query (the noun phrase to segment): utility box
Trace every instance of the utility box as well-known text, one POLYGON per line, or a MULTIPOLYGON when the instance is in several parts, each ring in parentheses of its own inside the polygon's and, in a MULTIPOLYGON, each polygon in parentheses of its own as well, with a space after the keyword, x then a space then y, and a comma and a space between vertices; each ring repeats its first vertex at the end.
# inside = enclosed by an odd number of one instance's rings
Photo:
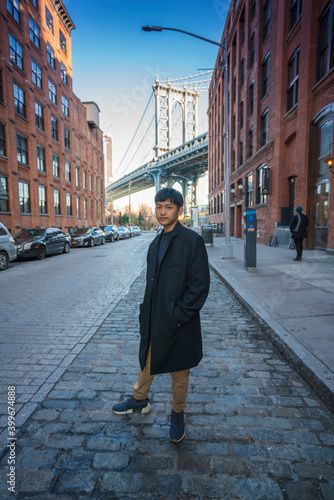
POLYGON ((201 226, 201 234, 204 240, 205 245, 206 244, 211 244, 209 245, 213 246, 213 226, 209 225, 203 225, 205 226, 201 226))
POLYGON ((256 245, 257 225, 256 210, 247 210, 244 214, 244 263, 246 270, 252 271, 256 271, 256 245))

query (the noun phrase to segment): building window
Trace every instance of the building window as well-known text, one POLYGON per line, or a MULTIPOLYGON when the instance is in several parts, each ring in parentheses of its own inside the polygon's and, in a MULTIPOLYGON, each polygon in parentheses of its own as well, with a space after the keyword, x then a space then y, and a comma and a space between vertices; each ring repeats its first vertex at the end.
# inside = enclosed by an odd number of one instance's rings
POLYGON ((25 93, 16 83, 13 84, 14 94, 14 100, 15 112, 19 115, 25 118, 26 116, 25 94, 25 93))
POLYGON ((76 198, 77 214, 77 218, 80 218, 81 217, 80 210, 80 198, 78 197, 76 198))
POLYGON ((40 30, 38 26, 34 20, 29 16, 29 23, 30 39, 37 48, 40 49, 40 30))
POLYGON ((217 214, 217 199, 218 198, 214 197, 214 214, 217 214))
POLYGON ((269 53, 268 53, 262 63, 261 74, 261 98, 264 98, 267 93, 268 93, 269 87, 269 53))
POLYGON ((323 78, 334 66, 334 1, 332 0, 329 6, 321 17, 319 21, 318 49, 317 66, 317 81, 323 78))
POLYGON ((235 170, 235 149, 233 149, 232 154, 232 172, 236 171, 235 170))
POLYGON ((0 69, 0 102, 3 102, 3 91, 2 76, 2 72, 0 69))
POLYGON ((39 103, 35 101, 35 113, 36 123, 36 127, 41 130, 44 131, 44 111, 42 107, 39 103))
POLYGON ((83 173, 83 188, 86 189, 87 189, 87 175, 85 171, 83 173))
POLYGON ((302 11, 302 0, 291 0, 290 11, 290 31, 293 28, 299 19, 301 15, 302 11))
POLYGON ((53 19, 52 15, 47 7, 45 5, 45 11, 46 25, 53 35, 54 32, 53 19))
POLYGON ((298 90, 299 68, 299 47, 294 53, 288 63, 288 78, 287 101, 287 111, 293 108, 298 102, 298 90))
POLYGON ((59 30, 60 44, 60 46, 63 52, 66 54, 66 48, 67 50, 66 43, 66 39, 64 35, 61 30, 59 30))
POLYGON ((53 141, 54 140, 58 142, 58 123, 57 119, 53 116, 51 116, 51 127, 53 141))
POLYGON ((54 209, 55 215, 60 215, 61 213, 60 193, 58 190, 54 190, 54 209))
POLYGON ((54 70, 55 68, 55 54, 54 50, 48 42, 47 43, 47 60, 50 65, 54 70))
POLYGON ((5 129, 5 125, 2 123, 0 123, 0 155, 2 156, 6 156, 6 144, 5 129))
POLYGON ((59 159, 59 157, 55 154, 53 154, 53 176, 59 178, 60 176, 59 159))
POLYGON ((47 202, 46 191, 46 187, 40 185, 39 188, 39 210, 41 214, 46 214, 47 212, 47 202))
POLYGON ((70 131, 65 126, 64 128, 64 144, 66 149, 70 150, 70 131))
POLYGON ((0 212, 9 212, 9 202, 8 183, 8 179, 0 174, 0 212))
POLYGON ((90 177, 90 191, 93 191, 93 178, 91 174, 90 177))
POLYGON ((244 83, 245 66, 245 56, 243 56, 241 61, 240 68, 240 86, 242 87, 244 83))
POLYGON ((249 116, 252 116, 254 109, 254 80, 252 80, 252 81, 249 88, 249 116))
POLYGON ((249 67, 252 68, 253 64, 254 66, 255 58, 255 30, 254 30, 250 39, 250 52, 249 67))
POLYGON ((52 103, 57 104, 57 97, 56 90, 56 86, 50 79, 48 82, 49 94, 49 98, 52 103))
POLYGON ((249 130, 248 137, 248 158, 250 158, 253 154, 253 127, 249 130))
POLYGON ((87 204, 87 199, 84 199, 84 217, 86 220, 88 215, 87 204))
POLYGON ((268 141, 268 109, 266 109, 264 113, 261 116, 260 135, 261 133, 260 140, 260 147, 264 146, 268 141))
POLYGON ((76 186, 79 187, 80 185, 80 171, 79 167, 76 167, 76 186))
POLYGON ((35 85, 39 88, 42 89, 42 70, 41 68, 33 58, 31 60, 32 76, 32 80, 35 85))
POLYGON ((96 193, 98 196, 98 177, 96 175, 95 181, 96 193))
POLYGON ((38 9, 38 4, 37 0, 31 0, 31 2, 34 6, 36 9, 37 11, 38 9))
POLYGON ((96 218, 100 217, 99 216, 99 212, 98 207, 99 209, 98 204, 98 200, 96 200, 96 218))
POLYGON ((23 70, 23 49, 19 42, 10 34, 9 35, 9 40, 10 58, 12 63, 22 70, 23 70))
POLYGON ((243 140, 241 140, 239 146, 239 159, 240 167, 243 163, 243 140))
POLYGON ((255 15, 256 9, 256 0, 250 0, 250 7, 251 19, 252 21, 255 15))
POLYGON ((242 100, 240 104, 240 129, 244 128, 243 127, 244 117, 244 100, 242 100))
POLYGON ((28 142, 27 138, 17 133, 17 161, 22 164, 27 165, 28 165, 28 142))
POLYGON ((243 45, 245 41, 245 8, 244 6, 242 13, 240 17, 240 25, 241 41, 241 45, 243 45))
POLYGON ((253 174, 249 174, 246 178, 246 207, 252 207, 252 190, 253 178, 253 174))
POLYGON ((61 61, 60 66, 61 78, 62 82, 66 85, 68 84, 68 81, 67 70, 64 64, 61 61))
POLYGON ((62 111, 64 115, 69 116, 69 102, 67 98, 63 95, 62 96, 62 111))
POLYGON ((270 32, 270 27, 271 7, 271 0, 267 0, 264 5, 263 8, 263 42, 265 41, 268 36, 270 32))
POLYGON ((66 161, 65 162, 65 180, 70 183, 71 183, 71 171, 70 162, 66 161))
POLYGON ((20 24, 20 4, 19 0, 7 0, 7 9, 8 11, 16 21, 20 24))
POLYGON ((90 200, 90 218, 93 219, 93 200, 90 200))
POLYGON ((224 211, 224 192, 222 192, 221 195, 221 213, 225 212, 224 211))
POLYGON ((232 121, 232 137, 233 141, 235 139, 236 131, 236 116, 237 115, 233 114, 232 121))
POLYGON ((30 187, 28 183, 21 181, 19 181, 19 195, 20 213, 23 214, 29 214, 31 213, 30 194, 30 187))
POLYGON ((265 172, 263 172, 267 169, 267 165, 263 165, 257 169, 257 183, 256 198, 256 202, 258 205, 261 204, 265 204, 267 195, 263 194, 264 182, 264 178, 265 172))
POLYGON ((37 145, 37 164, 38 170, 44 172, 46 171, 45 156, 45 149, 39 145, 37 145))
POLYGON ((232 88, 233 92, 232 93, 233 97, 233 101, 235 104, 236 98, 236 77, 234 77, 233 82, 233 90, 232 88))
POLYGON ((66 208, 67 214, 68 216, 72 216, 72 198, 70 194, 68 192, 66 195, 66 208))

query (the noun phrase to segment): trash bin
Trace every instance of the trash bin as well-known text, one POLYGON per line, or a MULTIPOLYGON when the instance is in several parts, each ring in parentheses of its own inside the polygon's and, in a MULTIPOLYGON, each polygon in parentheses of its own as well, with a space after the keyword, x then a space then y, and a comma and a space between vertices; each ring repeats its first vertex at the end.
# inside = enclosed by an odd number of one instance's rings
POLYGON ((204 240, 205 245, 206 244, 211 244, 209 245, 213 246, 213 226, 209 225, 203 225, 205 226, 201 226, 201 234, 204 240))

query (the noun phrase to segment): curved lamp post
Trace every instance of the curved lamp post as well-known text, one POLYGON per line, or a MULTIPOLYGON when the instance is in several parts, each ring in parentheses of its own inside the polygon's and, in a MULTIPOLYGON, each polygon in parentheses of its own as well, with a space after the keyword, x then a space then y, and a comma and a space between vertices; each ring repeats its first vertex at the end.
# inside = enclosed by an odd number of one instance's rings
POLYGON ((223 246, 223 258, 233 258, 233 247, 230 241, 230 194, 229 183, 230 185, 229 176, 229 142, 228 98, 228 78, 227 71, 228 73, 227 60, 227 38, 225 38, 223 44, 180 29, 157 26, 149 26, 147 25, 142 27, 142 30, 146 32, 160 32, 164 30, 180 32, 223 48, 224 58, 224 88, 225 110, 225 188, 225 242, 223 246))

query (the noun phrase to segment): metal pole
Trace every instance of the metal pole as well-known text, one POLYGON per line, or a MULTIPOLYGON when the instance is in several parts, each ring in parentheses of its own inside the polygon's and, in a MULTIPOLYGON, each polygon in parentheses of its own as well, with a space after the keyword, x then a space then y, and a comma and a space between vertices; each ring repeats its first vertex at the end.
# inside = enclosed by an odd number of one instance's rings
POLYGON ((224 83, 225 117, 225 242, 223 246, 223 253, 222 258, 233 258, 233 247, 230 241, 230 192, 229 151, 229 113, 228 90, 228 70, 227 47, 227 37, 224 40, 224 83))
POLYGON ((131 186, 131 181, 129 181, 129 226, 131 225, 130 221, 131 213, 131 194, 130 190, 131 186))

